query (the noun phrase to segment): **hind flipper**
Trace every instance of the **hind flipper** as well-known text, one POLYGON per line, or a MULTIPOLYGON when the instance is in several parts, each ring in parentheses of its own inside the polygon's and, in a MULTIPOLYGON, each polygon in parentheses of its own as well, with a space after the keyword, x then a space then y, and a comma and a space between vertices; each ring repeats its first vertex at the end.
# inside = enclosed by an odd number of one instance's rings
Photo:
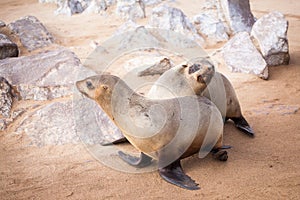
POLYGON ((249 136, 251 137, 255 137, 255 134, 253 130, 248 123, 245 118, 241 115, 240 117, 234 117, 230 118, 234 123, 236 127, 245 133, 249 136))
POLYGON ((200 189, 200 188, 196 182, 183 172, 180 162, 180 160, 178 160, 165 167, 161 168, 159 168, 159 173, 162 178, 166 181, 170 183, 185 189, 192 190, 196 190, 200 189))

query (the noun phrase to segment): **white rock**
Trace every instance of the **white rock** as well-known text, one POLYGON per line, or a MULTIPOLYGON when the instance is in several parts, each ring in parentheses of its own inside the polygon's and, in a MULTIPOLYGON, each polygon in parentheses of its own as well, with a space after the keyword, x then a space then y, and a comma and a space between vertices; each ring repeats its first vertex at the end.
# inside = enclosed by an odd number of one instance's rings
POLYGON ((221 42, 228 41, 229 37, 226 30, 227 30, 223 23, 217 19, 216 19, 209 15, 205 14, 200 14, 196 16, 195 16, 193 21, 194 21, 195 26, 199 34, 205 36, 206 40, 206 42, 210 45, 217 44, 215 43, 221 42))
POLYGON ((222 8, 224 12, 226 20, 229 24, 232 31, 234 33, 245 31, 249 33, 250 33, 252 27, 255 21, 255 20, 250 8, 249 0, 219 0, 221 3, 222 8))
POLYGON ((149 23, 149 27, 161 29, 165 29, 174 31, 182 34, 187 36, 189 38, 196 41, 200 44, 204 45, 204 40, 201 36, 197 34, 197 30, 187 17, 181 10, 164 4, 165 5, 160 5, 154 8, 153 8, 151 17, 149 23))
POLYGON ((284 65, 289 63, 290 56, 289 55, 289 49, 287 36, 288 26, 288 22, 282 13, 276 11, 265 15, 258 20, 253 26, 253 28, 251 32, 251 36, 253 36, 259 45, 261 51, 268 65, 272 66, 285 64, 284 65))
POLYGON ((225 64, 232 72, 242 72, 244 73, 255 74, 264 79, 268 79, 268 70, 267 65, 265 61, 260 53, 256 48, 252 42, 248 33, 246 32, 241 32, 236 34, 233 38, 226 43, 223 48, 223 56, 225 64))
POLYGON ((118 0, 117 3, 116 14, 122 18, 126 20, 132 19, 130 20, 135 20, 139 18, 145 18, 146 16, 145 9, 145 5, 143 1, 141 0, 118 0))
POLYGON ((225 18, 222 9, 218 0, 206 0, 205 5, 201 10, 200 14, 199 14, 195 16, 194 15, 193 22, 197 30, 200 35, 204 36, 208 45, 213 45, 219 42, 221 42, 228 41, 229 37, 228 34, 230 33, 229 28, 225 20, 225 18))

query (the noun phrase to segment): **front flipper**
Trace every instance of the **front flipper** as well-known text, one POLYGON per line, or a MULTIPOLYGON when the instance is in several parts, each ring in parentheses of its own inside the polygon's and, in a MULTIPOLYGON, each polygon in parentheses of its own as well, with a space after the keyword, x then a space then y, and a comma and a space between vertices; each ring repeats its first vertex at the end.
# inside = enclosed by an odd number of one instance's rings
POLYGON ((234 121, 236 127, 248 135, 252 137, 256 136, 255 135, 254 131, 253 130, 250 126, 246 120, 243 116, 239 117, 235 117, 229 118, 234 121))
POLYGON ((180 160, 178 160, 165 167, 161 168, 159 168, 159 173, 162 178, 168 182, 175 185, 185 189, 192 190, 196 190, 200 189, 200 188, 197 183, 183 172, 180 162, 180 160))
POLYGON ((148 166, 152 163, 152 158, 146 155, 142 152, 141 153, 140 157, 138 157, 132 156, 121 151, 118 152, 120 158, 124 161, 130 165, 134 166, 138 168, 142 168, 148 166))
POLYGON ((104 146, 107 146, 115 144, 119 144, 128 142, 128 140, 124 137, 122 138, 121 138, 117 140, 110 142, 105 142, 100 145, 104 146))
POLYGON ((220 161, 227 161, 228 159, 228 154, 226 150, 224 149, 230 149, 231 147, 232 146, 224 145, 222 147, 213 149, 211 152, 212 152, 214 158, 219 160, 220 161))

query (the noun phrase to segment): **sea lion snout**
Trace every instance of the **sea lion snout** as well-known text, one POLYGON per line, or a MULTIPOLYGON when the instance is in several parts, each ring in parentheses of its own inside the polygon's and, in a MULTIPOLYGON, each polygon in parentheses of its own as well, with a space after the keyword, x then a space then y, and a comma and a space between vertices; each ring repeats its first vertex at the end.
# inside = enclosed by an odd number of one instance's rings
POLYGON ((84 80, 77 81, 75 85, 76 85, 77 89, 84 95, 89 98, 94 98, 95 90, 95 86, 92 80, 88 79, 84 79, 84 80))

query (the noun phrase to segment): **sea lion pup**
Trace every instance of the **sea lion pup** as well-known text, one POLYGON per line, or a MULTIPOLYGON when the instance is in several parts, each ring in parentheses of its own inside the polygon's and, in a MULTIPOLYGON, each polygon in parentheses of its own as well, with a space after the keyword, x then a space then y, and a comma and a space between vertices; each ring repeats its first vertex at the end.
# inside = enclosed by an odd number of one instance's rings
POLYGON ((168 182, 183 188, 192 190, 199 189, 198 184, 183 172, 180 162, 181 159, 188 157, 198 152, 200 157, 203 157, 212 150, 215 156, 222 161, 226 161, 228 157, 225 149, 230 147, 222 145, 223 133, 223 122, 221 114, 215 105, 205 97, 197 96, 191 96, 169 99, 152 100, 134 92, 126 83, 116 76, 110 75, 97 75, 77 82, 76 86, 81 93, 97 102, 110 118, 122 131, 129 142, 141 152, 140 158, 134 157, 119 151, 119 156, 126 162, 131 165, 138 167, 144 167, 151 164, 152 159, 158 160, 159 175, 168 182))
POLYGON ((251 137, 256 135, 242 114, 240 105, 237 96, 233 87, 229 80, 221 73, 215 72, 214 65, 209 60, 204 58, 204 59, 194 62, 176 66, 162 74, 152 87, 147 95, 147 97, 155 99, 160 98, 171 98, 175 96, 184 96, 197 94, 198 95, 203 95, 212 101, 219 109, 225 121, 231 119, 234 123, 236 127, 251 137))

